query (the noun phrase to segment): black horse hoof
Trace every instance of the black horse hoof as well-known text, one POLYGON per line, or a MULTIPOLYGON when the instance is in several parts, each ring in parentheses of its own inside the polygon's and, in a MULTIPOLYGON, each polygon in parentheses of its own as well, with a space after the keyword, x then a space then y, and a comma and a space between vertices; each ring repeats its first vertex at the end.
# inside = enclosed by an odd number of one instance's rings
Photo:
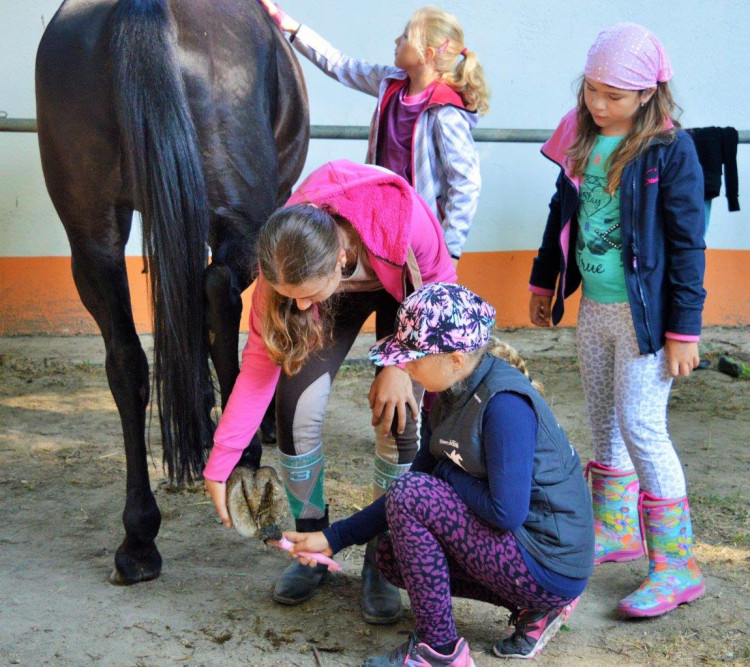
POLYGON ((127 586, 151 580, 156 578, 160 575, 160 571, 148 573, 144 572, 142 577, 133 580, 127 579, 114 567, 107 580, 110 584, 118 586, 127 586))
POLYGON ((127 554, 118 549, 115 559, 115 565, 108 578, 108 582, 113 585, 122 586, 127 586, 151 580, 156 578, 161 574, 162 558, 155 546, 150 554, 144 558, 138 559, 129 554, 127 554))

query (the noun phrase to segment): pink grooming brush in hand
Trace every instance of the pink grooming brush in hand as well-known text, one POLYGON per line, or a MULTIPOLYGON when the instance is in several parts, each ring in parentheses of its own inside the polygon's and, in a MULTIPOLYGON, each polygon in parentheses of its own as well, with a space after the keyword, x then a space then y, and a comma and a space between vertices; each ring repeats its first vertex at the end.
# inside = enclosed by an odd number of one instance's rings
MULTIPOLYGON (((260 536, 265 544, 272 544, 285 551, 291 552, 294 547, 293 543, 283 536, 281 529, 277 524, 263 527, 260 531, 260 536)), ((312 559, 318 563, 327 565, 329 571, 340 571, 342 568, 337 562, 319 552, 312 552, 305 551, 292 554, 296 557, 302 557, 312 559)))
MULTIPOLYGON (((324 564, 328 566, 328 571, 340 571, 342 568, 336 561, 327 556, 326 556, 319 552, 313 552, 304 551, 293 554, 296 557, 301 557, 308 558, 315 561, 320 564, 324 564)), ((294 544, 285 537, 282 536, 281 540, 274 541, 274 544, 283 550, 290 552, 292 551, 294 544)))

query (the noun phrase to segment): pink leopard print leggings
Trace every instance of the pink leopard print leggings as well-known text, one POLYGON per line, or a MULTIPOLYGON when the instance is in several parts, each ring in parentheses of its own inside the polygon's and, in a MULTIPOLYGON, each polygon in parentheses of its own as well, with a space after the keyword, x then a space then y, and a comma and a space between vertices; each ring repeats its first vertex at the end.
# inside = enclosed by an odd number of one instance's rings
POLYGON ((572 600, 548 592, 535 582, 524 562, 514 537, 509 531, 502 531, 481 519, 466 506, 449 484, 428 474, 409 472, 394 481, 387 494, 386 507, 390 535, 381 540, 377 555, 377 565, 387 579, 395 585, 407 589, 416 623, 416 633, 420 641, 432 646, 440 646, 458 638, 453 618, 451 596, 480 600, 511 609, 528 609, 547 611, 561 607, 572 600))

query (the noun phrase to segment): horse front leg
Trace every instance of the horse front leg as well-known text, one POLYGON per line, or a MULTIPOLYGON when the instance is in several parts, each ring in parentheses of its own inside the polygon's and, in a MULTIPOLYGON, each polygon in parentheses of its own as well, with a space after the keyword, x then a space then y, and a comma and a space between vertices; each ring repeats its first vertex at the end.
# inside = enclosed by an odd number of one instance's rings
POLYGON ((116 551, 114 569, 109 578, 110 584, 129 585, 158 577, 161 570, 162 558, 154 542, 160 528, 161 516, 150 486, 145 437, 146 412, 149 399, 149 370, 147 358, 139 340, 133 321, 124 256, 117 256, 117 248, 101 247, 99 239, 72 240, 72 256, 73 274, 81 299, 98 324, 103 336, 106 353, 106 370, 109 386, 121 419, 127 465, 126 500, 123 516, 125 538, 116 551))

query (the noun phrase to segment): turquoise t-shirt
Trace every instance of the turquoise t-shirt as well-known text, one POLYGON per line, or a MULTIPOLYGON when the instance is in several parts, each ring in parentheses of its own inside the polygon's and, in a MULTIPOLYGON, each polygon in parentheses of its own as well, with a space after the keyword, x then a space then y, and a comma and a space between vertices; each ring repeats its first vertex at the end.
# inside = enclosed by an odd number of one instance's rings
POLYGON ((623 138, 599 135, 593 148, 580 186, 579 229, 576 244, 576 259, 582 278, 584 296, 599 303, 615 303, 628 301, 622 258, 622 248, 620 224, 619 188, 613 196, 606 191, 607 179, 607 161, 623 138))

